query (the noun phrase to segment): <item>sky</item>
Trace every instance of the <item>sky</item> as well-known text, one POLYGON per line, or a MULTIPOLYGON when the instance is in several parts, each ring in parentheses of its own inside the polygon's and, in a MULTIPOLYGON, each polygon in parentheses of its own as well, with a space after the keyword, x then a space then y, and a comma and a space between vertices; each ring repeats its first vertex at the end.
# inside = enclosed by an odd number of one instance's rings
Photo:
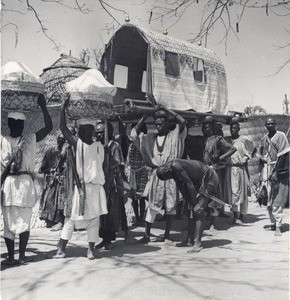
MULTIPOLYGON (((209 37, 207 48, 212 50, 218 55, 225 66, 227 77, 230 109, 242 111, 246 106, 261 105, 269 113, 283 113, 283 102, 286 93, 290 99, 290 63, 274 76, 277 71, 290 57, 290 47, 278 50, 276 49, 290 42, 290 14, 285 17, 278 16, 271 12, 267 16, 264 9, 247 9, 239 26, 238 38, 231 34, 228 39, 226 50, 224 44, 219 44, 223 32, 221 26, 216 25, 209 37)), ((113 35, 113 30, 105 29, 112 24, 112 20, 102 8, 97 0, 77 1, 86 4, 86 8, 93 10, 88 14, 83 14, 78 11, 65 7, 75 2, 71 0, 60 0, 63 5, 59 5, 51 1, 30 0, 31 4, 36 8, 47 29, 47 33, 55 39, 57 43, 63 45, 58 52, 54 46, 42 33, 32 11, 28 11, 25 7, 25 1, 13 0, 5 0, 2 9, 1 66, 10 61, 19 61, 28 66, 35 74, 40 75, 43 69, 51 65, 59 58, 61 53, 70 53, 77 58, 82 49, 103 49, 104 45, 113 35), (16 44, 15 25, 4 26, 10 22, 18 26, 17 45, 16 44)), ((125 17, 129 15, 131 23, 160 32, 167 28, 169 35, 179 39, 186 40, 192 38, 199 28, 202 12, 202 1, 188 6, 179 22, 173 26, 174 18, 154 21, 154 13, 150 25, 148 21, 152 5, 161 5, 166 0, 107 0, 108 3, 126 12, 110 10, 122 25, 125 21, 125 17)), ((234 4, 231 9, 232 15, 235 19, 239 9, 234 4)), ((279 13, 287 13, 290 8, 290 3, 287 10, 279 9, 279 13)), ((279 1, 270 0, 271 4, 279 1)), ((89 66, 94 67, 93 60, 89 66)), ((265 1, 259 1, 260 5, 265 1)), ((116 22, 114 28, 117 29, 116 22)))

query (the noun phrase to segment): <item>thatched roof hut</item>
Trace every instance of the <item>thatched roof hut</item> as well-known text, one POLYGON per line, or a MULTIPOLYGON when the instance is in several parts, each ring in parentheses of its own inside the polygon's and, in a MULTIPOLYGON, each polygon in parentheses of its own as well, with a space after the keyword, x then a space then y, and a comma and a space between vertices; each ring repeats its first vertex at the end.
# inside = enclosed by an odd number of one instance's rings
POLYGON ((62 95, 65 91, 65 86, 64 88, 65 83, 77 78, 90 68, 85 65, 82 61, 70 55, 61 54, 59 59, 55 62, 49 67, 45 68, 40 76, 43 80, 45 85, 45 93, 48 100, 48 105, 60 104, 60 100, 62 95))

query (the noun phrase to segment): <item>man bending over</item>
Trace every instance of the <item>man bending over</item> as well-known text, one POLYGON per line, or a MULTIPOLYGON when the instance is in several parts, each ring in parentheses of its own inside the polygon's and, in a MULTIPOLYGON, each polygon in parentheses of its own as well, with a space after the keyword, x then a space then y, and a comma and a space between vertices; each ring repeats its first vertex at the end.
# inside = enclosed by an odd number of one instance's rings
POLYGON ((187 240, 179 244, 179 246, 193 246, 192 250, 188 251, 188 253, 198 252, 202 249, 201 240, 205 218, 205 209, 209 199, 201 194, 205 193, 212 195, 216 195, 218 184, 218 177, 214 169, 199 161, 194 160, 174 159, 174 160, 157 169, 157 175, 160 180, 164 180, 173 179, 176 183, 186 202, 186 206, 188 207, 188 231, 187 240))

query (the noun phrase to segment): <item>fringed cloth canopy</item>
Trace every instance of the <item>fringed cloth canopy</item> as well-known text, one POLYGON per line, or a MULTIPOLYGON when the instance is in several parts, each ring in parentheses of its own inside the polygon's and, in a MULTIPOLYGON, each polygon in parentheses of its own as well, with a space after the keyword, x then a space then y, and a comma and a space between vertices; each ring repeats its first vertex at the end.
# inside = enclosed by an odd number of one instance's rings
POLYGON ((61 96, 66 92, 64 87, 65 83, 73 80, 77 78, 90 68, 86 66, 83 62, 76 58, 69 55, 61 54, 61 57, 53 64, 50 67, 43 69, 43 73, 39 76, 43 79, 45 87, 45 93, 48 100, 48 104, 51 105, 56 104, 60 104, 61 100, 61 96))
POLYGON ((153 49, 153 56, 157 58, 158 54, 163 61, 165 58, 165 51, 177 53, 180 63, 187 63, 191 67, 192 67, 196 58, 199 58, 205 61, 208 68, 210 68, 212 72, 225 74, 225 70, 223 65, 221 61, 216 54, 212 51, 208 49, 204 48, 192 43, 174 38, 167 35, 162 34, 148 30, 143 28, 139 28, 140 33, 141 33, 151 46, 153 49))
POLYGON ((103 55, 100 68, 108 81, 113 84, 116 76, 116 65, 120 65, 127 68, 127 87, 122 89, 118 88, 117 96, 137 100, 145 100, 145 93, 150 102, 153 94, 156 103, 172 109, 190 110, 192 109, 198 112, 212 112, 216 114, 225 114, 227 109, 228 99, 227 83, 225 69, 221 61, 213 51, 206 49, 195 44, 184 41, 130 24, 125 24, 115 33, 109 42, 103 55))

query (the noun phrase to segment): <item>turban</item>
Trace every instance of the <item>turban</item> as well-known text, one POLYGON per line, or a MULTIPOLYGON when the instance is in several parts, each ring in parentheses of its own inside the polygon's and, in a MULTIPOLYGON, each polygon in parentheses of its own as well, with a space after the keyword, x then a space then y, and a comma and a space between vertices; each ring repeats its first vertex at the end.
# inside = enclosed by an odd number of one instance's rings
POLYGON ((159 110, 155 111, 154 116, 155 121, 157 118, 163 118, 167 120, 168 120, 168 115, 166 111, 167 110, 165 110, 161 108, 162 109, 157 109, 159 110))
POLYGON ((214 121, 213 117, 211 116, 206 116, 202 121, 201 123, 213 123, 214 121))
POLYGON ((94 119, 80 118, 82 119, 78 119, 77 123, 79 124, 77 125, 91 125, 95 126, 96 124, 96 120, 94 119))
POLYGON ((105 130, 105 125, 102 123, 98 123, 96 127, 96 132, 104 132, 105 130))
POLYGON ((26 120, 26 115, 25 117, 24 113, 20 112, 9 112, 8 114, 8 118, 12 118, 16 120, 26 120))
POLYGON ((230 122, 230 124, 239 124, 240 119, 238 118, 240 117, 236 116, 232 118, 230 122))

